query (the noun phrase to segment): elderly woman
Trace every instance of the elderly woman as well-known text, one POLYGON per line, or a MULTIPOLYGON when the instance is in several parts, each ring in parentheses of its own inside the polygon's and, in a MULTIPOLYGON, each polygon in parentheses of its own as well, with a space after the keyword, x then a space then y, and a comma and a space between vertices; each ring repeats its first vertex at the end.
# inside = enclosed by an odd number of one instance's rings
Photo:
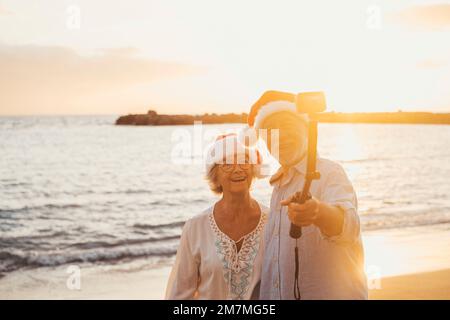
POLYGON ((166 299, 253 299, 258 298, 263 252, 262 235, 269 209, 261 205, 250 196, 250 189, 253 178, 258 176, 261 163, 261 157, 256 149, 244 149, 234 134, 229 135, 219 136, 208 152, 207 169, 207 177, 212 191, 222 196, 220 200, 200 214, 187 221, 183 229, 175 263, 170 276, 166 293, 166 299))

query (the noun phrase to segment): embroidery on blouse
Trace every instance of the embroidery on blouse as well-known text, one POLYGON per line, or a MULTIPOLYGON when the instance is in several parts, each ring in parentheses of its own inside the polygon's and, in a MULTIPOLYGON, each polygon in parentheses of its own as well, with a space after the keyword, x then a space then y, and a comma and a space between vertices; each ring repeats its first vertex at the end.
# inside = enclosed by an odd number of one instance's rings
POLYGON ((261 211, 259 223, 255 229, 237 241, 238 242, 242 241, 241 247, 238 253, 236 242, 230 238, 219 229, 214 218, 213 213, 210 213, 209 218, 211 227, 215 234, 215 245, 217 253, 222 262, 224 278, 230 289, 230 294, 229 299, 238 300, 243 300, 248 289, 253 271, 253 263, 259 249, 260 237, 261 232, 267 219, 267 215, 261 211))

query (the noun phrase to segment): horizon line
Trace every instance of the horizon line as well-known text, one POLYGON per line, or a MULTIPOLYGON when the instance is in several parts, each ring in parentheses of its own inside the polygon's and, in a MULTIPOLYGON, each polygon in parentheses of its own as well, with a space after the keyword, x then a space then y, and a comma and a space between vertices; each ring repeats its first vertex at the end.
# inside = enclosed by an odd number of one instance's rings
MULTIPOLYGON (((248 112, 242 112, 238 113, 234 112, 222 113, 213 112, 195 113, 159 113, 158 111, 149 109, 144 113, 121 113, 123 114, 115 113, 79 113, 81 114, 73 113, 53 113, 31 114, 0 114, 0 117, 46 117, 69 116, 115 116, 138 115, 145 115, 149 111, 155 111, 159 115, 188 115, 192 116, 210 114, 222 115, 229 114, 248 114, 248 112)), ((321 112, 321 114, 333 113, 348 114, 370 114, 393 113, 420 113, 443 114, 450 114, 450 109, 443 111, 427 111, 423 110, 407 111, 402 110, 390 111, 350 111, 352 112, 330 110, 330 111, 321 112)))

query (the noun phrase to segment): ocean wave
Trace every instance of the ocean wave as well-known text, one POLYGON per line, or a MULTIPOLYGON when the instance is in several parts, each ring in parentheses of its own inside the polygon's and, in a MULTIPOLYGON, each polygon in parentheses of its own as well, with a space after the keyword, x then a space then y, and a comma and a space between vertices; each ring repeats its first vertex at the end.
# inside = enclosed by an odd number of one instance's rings
POLYGON ((15 271, 16 270, 27 265, 27 263, 26 258, 21 256, 17 254, 13 254, 9 252, 4 252, 0 251, 0 273, 15 271))
POLYGON ((67 246, 68 247, 82 249, 105 248, 111 248, 125 246, 140 244, 151 243, 156 242, 176 240, 181 236, 177 235, 175 236, 169 236, 157 238, 154 237, 141 239, 128 239, 120 240, 115 242, 97 241, 84 242, 74 243, 67 246))
POLYGON ((104 194, 109 194, 107 195, 116 194, 125 194, 129 195, 134 194, 151 194, 153 193, 152 190, 146 189, 125 189, 127 190, 109 191, 105 191, 104 194))
POLYGON ((362 225, 362 230, 367 231, 391 229, 397 229, 411 227, 419 227, 426 226, 441 225, 450 223, 450 219, 444 218, 428 221, 424 220, 420 221, 412 221, 404 220, 392 222, 392 221, 375 220, 369 221, 365 221, 362 225))
POLYGON ((78 204, 44 204, 46 205, 34 206, 26 206, 18 208, 4 209, 0 209, 0 214, 5 213, 16 213, 27 212, 32 210, 49 209, 63 210, 66 209, 78 209, 83 208, 83 206, 78 204))
POLYGON ((70 233, 66 231, 57 231, 49 234, 35 235, 26 236, 8 237, 0 237, 0 242, 5 241, 7 242, 24 241, 47 239, 54 239, 58 237, 65 237, 69 235, 70 233))
POLYGON ((14 253, 6 251, 0 251, 0 273, 6 273, 25 268, 53 267, 75 263, 114 263, 120 261, 126 261, 140 258, 159 257, 172 257, 176 252, 176 246, 160 246, 156 247, 127 247, 114 250, 106 250, 103 248, 99 250, 90 250, 78 252, 56 253, 27 253, 23 252, 19 253, 14 253))
POLYGON ((375 158, 369 158, 353 159, 347 160, 349 159, 336 160, 339 161, 341 163, 349 163, 347 164, 356 163, 362 163, 376 161, 386 161, 391 159, 385 158, 377 158, 373 157, 375 158))
POLYGON ((185 222, 186 221, 176 221, 178 222, 174 222, 165 224, 158 224, 154 225, 150 224, 145 224, 137 223, 133 225, 133 228, 140 229, 149 230, 153 230, 165 228, 180 228, 184 226, 185 222))
MULTIPOLYGON (((31 183, 25 182, 19 182, 13 181, 15 182, 4 183, 4 185, 2 187, 6 188, 4 189, 19 187, 26 187, 31 186, 31 183)), ((3 180, 2 183, 3 185, 3 180)))

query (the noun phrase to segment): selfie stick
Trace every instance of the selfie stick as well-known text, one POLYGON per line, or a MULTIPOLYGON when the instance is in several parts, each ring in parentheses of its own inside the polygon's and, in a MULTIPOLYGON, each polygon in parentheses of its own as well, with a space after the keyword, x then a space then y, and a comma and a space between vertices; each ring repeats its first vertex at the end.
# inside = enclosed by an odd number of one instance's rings
MULTIPOLYGON (((301 192, 296 192, 292 201, 299 204, 302 204, 311 199, 310 188, 312 180, 320 179, 320 173, 316 169, 317 144, 318 126, 316 117, 316 113, 324 111, 326 107, 324 95, 322 92, 310 92, 306 93, 299 93, 296 98, 296 102, 297 110, 301 113, 307 113, 309 117, 308 130, 307 166, 304 186, 301 192)), ((290 236, 295 239, 301 238, 302 232, 301 227, 291 223, 290 232, 290 236)))
MULTIPOLYGON (((307 93, 298 93, 295 100, 297 111, 301 113, 307 113, 309 117, 308 130, 307 168, 306 169, 305 182, 301 192, 295 192, 292 202, 302 204, 311 199, 310 188, 312 181, 320 178, 320 173, 316 169, 317 143, 318 126, 317 121, 316 114, 325 110, 326 106, 324 94, 321 92, 311 92, 307 93)), ((291 223, 290 230, 290 236, 296 240, 296 243, 294 251, 295 255, 295 268, 294 291, 294 296, 297 301, 301 299, 299 280, 299 264, 298 243, 297 239, 301 238, 302 232, 301 227, 291 223)))
MULTIPOLYGON (((310 119, 308 127, 308 144, 307 163, 307 167, 304 186, 301 192, 296 192, 292 201, 296 203, 301 204, 305 203, 307 200, 311 199, 311 195, 309 191, 312 181, 313 180, 320 179, 320 172, 316 171, 317 140, 317 119, 312 119, 310 114, 310 119)), ((295 239, 301 238, 302 233, 301 227, 291 223, 290 232, 290 236, 295 239)))

